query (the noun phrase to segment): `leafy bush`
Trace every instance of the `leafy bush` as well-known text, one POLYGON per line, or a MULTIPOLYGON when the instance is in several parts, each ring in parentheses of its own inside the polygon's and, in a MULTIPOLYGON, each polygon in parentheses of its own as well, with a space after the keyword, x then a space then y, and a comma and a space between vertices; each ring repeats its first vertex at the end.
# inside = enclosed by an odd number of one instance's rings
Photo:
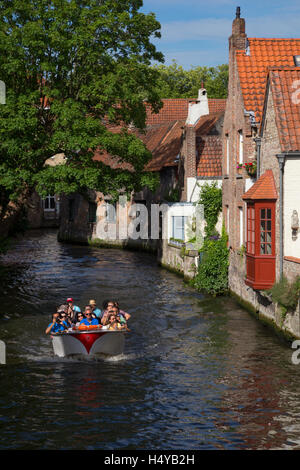
POLYGON ((194 286, 199 290, 215 296, 224 294, 228 289, 228 269, 229 261, 227 243, 227 237, 224 227, 223 229, 221 238, 211 237, 206 239, 201 250, 203 257, 198 269, 198 272, 194 280, 194 286))
POLYGON ((268 292, 271 296, 273 301, 279 304, 280 307, 285 310, 285 312, 289 311, 293 311, 296 309, 298 301, 300 294, 300 275, 293 281, 295 282, 290 282, 284 277, 279 281, 273 285, 273 286, 268 292))

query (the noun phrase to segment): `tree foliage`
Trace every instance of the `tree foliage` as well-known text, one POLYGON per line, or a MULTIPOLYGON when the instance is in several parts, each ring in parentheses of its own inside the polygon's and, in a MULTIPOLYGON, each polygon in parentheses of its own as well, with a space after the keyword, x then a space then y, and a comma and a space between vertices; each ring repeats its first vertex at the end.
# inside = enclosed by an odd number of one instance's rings
POLYGON ((226 64, 220 65, 215 67, 197 66, 192 67, 190 70, 185 70, 174 61, 171 65, 167 66, 162 64, 154 66, 154 69, 158 71, 160 75, 159 82, 159 92, 161 98, 197 98, 198 94, 198 90, 202 87, 202 82, 206 89, 209 98, 227 98, 228 78, 228 65, 226 64))
POLYGON ((150 66, 152 60, 162 61, 163 57, 151 42, 151 38, 160 36, 160 25, 153 14, 142 14, 139 10, 143 2, 139 0, 5 0, 0 2, 0 79, 6 83, 6 104, 0 106, 0 191, 3 205, 5 199, 18 198, 25 188, 36 188, 43 197, 48 193, 70 193, 87 187, 109 193, 123 188, 128 191, 139 188, 147 181, 154 184, 156 179, 144 174, 143 167, 152 156, 142 142, 126 129, 130 123, 141 129, 145 126, 144 98, 157 111, 161 105, 157 88, 159 72, 150 66), (129 162, 135 171, 113 169, 91 158, 97 148, 117 156, 121 162, 129 162), (44 167, 45 160, 58 153, 65 153, 68 164, 58 167, 44 167), (106 124, 124 127, 120 133, 112 133, 106 124))

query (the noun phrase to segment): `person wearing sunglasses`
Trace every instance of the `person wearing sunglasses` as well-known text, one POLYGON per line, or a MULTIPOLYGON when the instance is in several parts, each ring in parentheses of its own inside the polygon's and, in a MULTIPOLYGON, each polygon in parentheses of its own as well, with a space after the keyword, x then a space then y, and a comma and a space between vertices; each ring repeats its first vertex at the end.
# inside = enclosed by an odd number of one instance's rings
POLYGON ((80 314, 79 312, 77 316, 78 320, 79 321, 77 321, 75 326, 78 327, 83 319, 85 318, 83 314, 83 313, 80 312, 80 314))
POLYGON ((99 323, 99 321, 95 318, 92 317, 92 310, 90 306, 87 306, 84 313, 85 317, 80 321, 79 325, 88 325, 86 326, 93 325, 98 325, 99 323))

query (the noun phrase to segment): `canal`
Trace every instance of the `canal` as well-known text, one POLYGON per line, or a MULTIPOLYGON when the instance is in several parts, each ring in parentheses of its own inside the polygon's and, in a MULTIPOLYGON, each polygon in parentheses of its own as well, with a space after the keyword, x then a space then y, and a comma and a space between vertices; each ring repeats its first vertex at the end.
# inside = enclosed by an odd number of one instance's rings
POLYGON ((2 260, 0 300, 0 339, 6 342, 8 364, 0 366, 0 449, 101 449, 105 450, 146 449, 283 449, 298 448, 300 441, 300 367, 291 363, 292 349, 229 298, 207 298, 196 292, 175 275, 158 267, 154 256, 144 253, 58 244, 55 231, 37 231, 20 238, 2 260), (115 358, 71 359, 54 357, 50 338, 44 332, 57 305, 62 303, 71 295, 82 308, 93 298, 100 304, 106 299, 117 299, 124 310, 132 313, 124 354, 115 358))

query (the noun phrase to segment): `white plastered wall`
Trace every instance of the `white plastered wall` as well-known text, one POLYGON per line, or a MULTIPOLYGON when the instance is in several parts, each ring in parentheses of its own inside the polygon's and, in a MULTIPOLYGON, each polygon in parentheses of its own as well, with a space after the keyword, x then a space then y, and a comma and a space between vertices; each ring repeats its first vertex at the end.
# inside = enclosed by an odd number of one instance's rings
POLYGON ((295 237, 292 236, 292 230, 291 228, 293 211, 296 210, 300 221, 300 158, 286 158, 285 162, 284 173, 283 191, 284 211, 284 256, 300 258, 300 229, 295 237))

